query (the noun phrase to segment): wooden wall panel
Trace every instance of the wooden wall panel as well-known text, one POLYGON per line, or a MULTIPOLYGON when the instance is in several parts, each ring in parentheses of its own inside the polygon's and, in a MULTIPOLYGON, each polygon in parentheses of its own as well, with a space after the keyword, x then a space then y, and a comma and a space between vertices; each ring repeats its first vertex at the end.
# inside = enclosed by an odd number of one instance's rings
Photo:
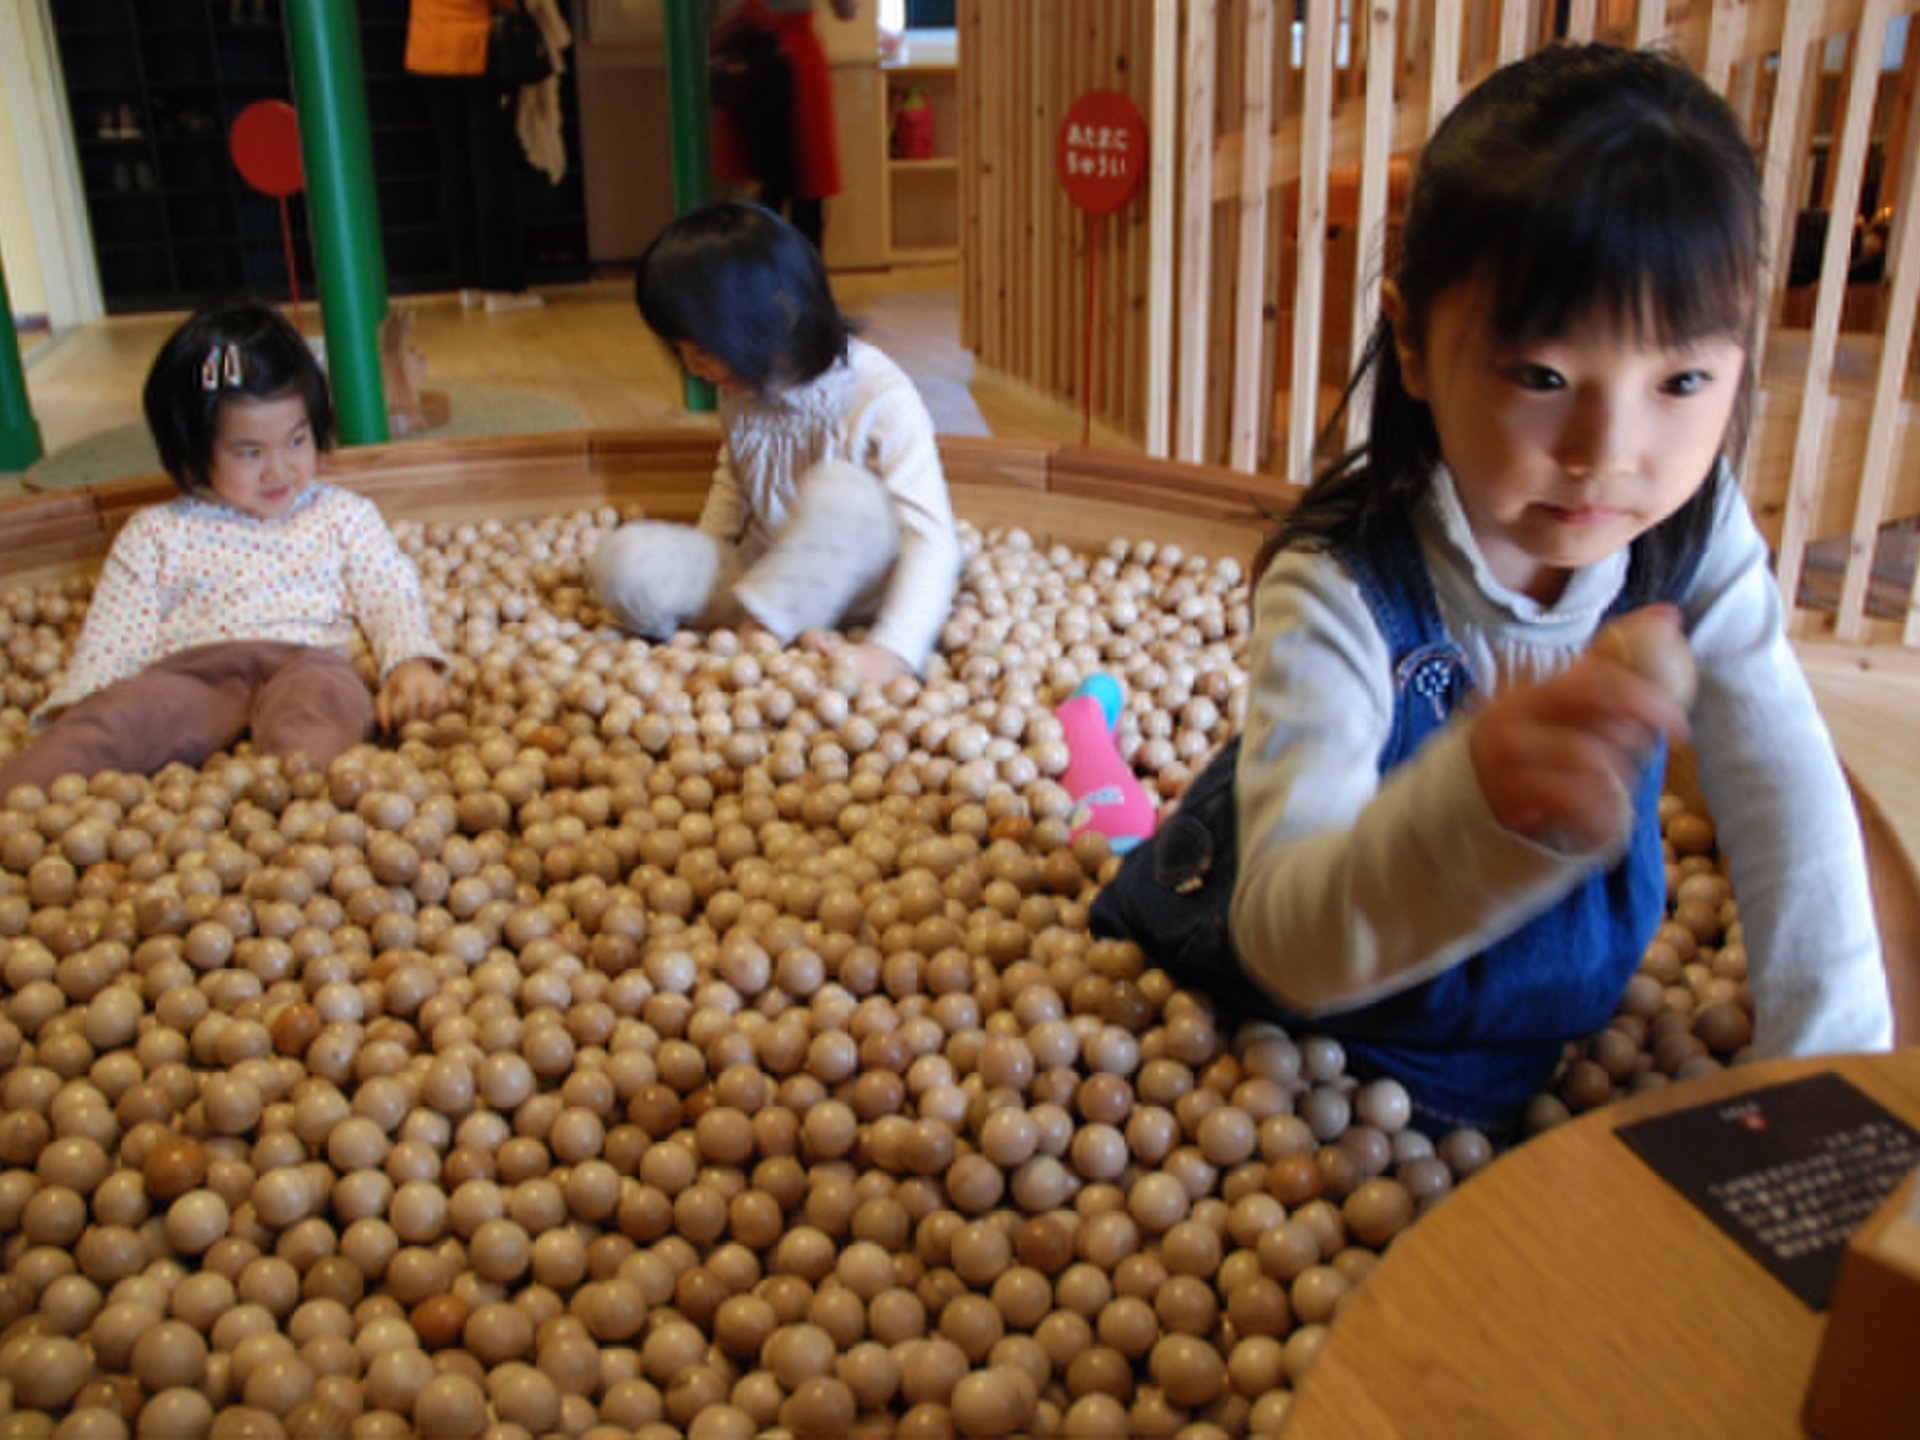
POLYGON ((964 48, 961 81, 970 134, 963 156, 963 215, 969 217, 969 241, 962 254, 963 337, 980 363, 1083 409, 1104 425, 1144 438, 1147 429, 1145 356, 1152 257, 1147 188, 1095 226, 1069 202, 1057 180, 1054 155, 1058 128, 1071 101, 1089 89, 1113 89, 1127 94, 1145 115, 1152 115, 1154 0, 1053 0, 1044 4, 1016 4, 1006 0, 961 0, 956 14, 964 48), (1092 367, 1086 374, 1089 238, 1099 247, 1094 271, 1092 367))
POLYGON ((1576 35, 1673 48, 1723 91, 1749 129, 1766 185, 1773 262, 1764 319, 1762 381, 1743 482, 1776 553, 1797 639, 1920 647, 1920 584, 1909 565, 1889 587, 1889 548, 1920 549, 1920 360, 1913 318, 1920 290, 1920 0, 1498 0, 1175 0, 1179 88, 1156 122, 1176 127, 1172 253, 1152 253, 1145 194, 1104 223, 1093 303, 1096 346, 1090 388, 1081 351, 1087 307, 1087 226, 1058 188, 1051 158, 1060 115, 1078 92, 1098 86, 1125 90, 1151 117, 1155 0, 960 0, 968 135, 964 166, 963 335, 982 363, 1079 406, 1132 437, 1165 436, 1176 459, 1309 478, 1317 440, 1374 316, 1383 259, 1407 171, 1438 118, 1497 63, 1548 42, 1557 23, 1576 35), (1889 260, 1878 278, 1860 276, 1852 216, 1877 210, 1889 260), (1151 344, 1148 299, 1154 265, 1170 270, 1173 315, 1151 344), (1809 209, 1841 216, 1820 243, 1809 209), (1816 279, 1790 287, 1795 251, 1816 279), (1881 58, 1904 40, 1899 62, 1881 58))

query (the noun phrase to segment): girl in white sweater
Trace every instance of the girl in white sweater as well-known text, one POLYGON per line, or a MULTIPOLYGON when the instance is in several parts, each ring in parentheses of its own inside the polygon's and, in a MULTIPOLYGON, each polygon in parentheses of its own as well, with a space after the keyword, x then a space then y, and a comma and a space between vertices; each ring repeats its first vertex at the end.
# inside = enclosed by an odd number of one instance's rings
POLYGON ((652 522, 627 524, 604 539, 591 567, 599 597, 627 628, 663 640, 684 625, 757 627, 824 652, 841 652, 875 683, 923 669, 949 611, 962 555, 929 414, 908 377, 880 351, 856 338, 833 298, 819 254, 791 225, 758 205, 725 201, 690 211, 671 222, 640 259, 635 294, 642 315, 690 374, 717 386, 724 447, 698 528, 652 522), (868 626, 857 642, 838 632, 850 621, 868 626))

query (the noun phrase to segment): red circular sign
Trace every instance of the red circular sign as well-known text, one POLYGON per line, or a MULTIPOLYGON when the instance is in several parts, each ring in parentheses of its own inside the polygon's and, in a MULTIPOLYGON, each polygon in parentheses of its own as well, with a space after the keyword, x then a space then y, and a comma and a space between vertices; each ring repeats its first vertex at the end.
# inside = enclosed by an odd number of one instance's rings
POLYGON ((1104 214, 1119 208, 1131 197, 1143 179, 1147 147, 1146 124, 1138 108, 1127 94, 1113 90, 1094 90, 1081 95, 1071 105, 1060 127, 1056 150, 1057 171, 1071 203, 1091 214, 1104 214))
POLYGON ((249 185, 267 196, 285 197, 299 192, 303 185, 303 173, 296 111, 292 105, 282 100, 261 100, 248 105, 237 114, 230 131, 229 146, 235 165, 249 185))

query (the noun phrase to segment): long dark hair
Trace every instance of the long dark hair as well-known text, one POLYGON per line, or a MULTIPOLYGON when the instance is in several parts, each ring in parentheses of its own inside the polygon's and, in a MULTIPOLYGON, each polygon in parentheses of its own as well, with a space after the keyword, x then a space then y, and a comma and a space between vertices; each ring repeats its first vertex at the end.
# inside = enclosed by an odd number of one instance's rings
POLYGON ((305 339, 275 308, 261 301, 239 298, 196 312, 169 337, 154 360, 143 388, 144 410, 163 468, 182 490, 199 496, 210 491, 210 470, 221 404, 232 398, 266 400, 296 393, 303 399, 314 444, 320 452, 332 448, 335 438, 334 411, 327 379, 305 339))
POLYGON ((757 393, 811 381, 845 357, 853 328, 833 297, 821 256, 811 241, 778 215, 752 203, 725 201, 687 211, 670 222, 642 253, 636 276, 634 297, 645 322, 667 343, 688 342, 723 362, 736 378, 757 393))
MULTIPOLYGON (((1665 344, 1730 335, 1748 344, 1747 373, 1727 444, 1736 454, 1744 441, 1754 370, 1751 348, 1764 251, 1761 186, 1753 153, 1731 108, 1676 57, 1596 44, 1550 47, 1495 72, 1444 118, 1419 159, 1394 274, 1412 344, 1419 344, 1435 297, 1457 284, 1489 277, 1493 285, 1490 323, 1502 344, 1522 344, 1563 335, 1576 321, 1597 314, 1665 344)), ((1405 389, 1391 325, 1383 316, 1368 339, 1360 363, 1322 443, 1344 430, 1346 411, 1370 385, 1371 405, 1365 443, 1328 464, 1261 554, 1262 563, 1280 548, 1365 540, 1384 523, 1404 523, 1442 459, 1431 412, 1405 389)), ((1634 541, 1627 585, 1636 602, 1655 598, 1662 578, 1706 542, 1716 487, 1705 482, 1679 511, 1634 541)))

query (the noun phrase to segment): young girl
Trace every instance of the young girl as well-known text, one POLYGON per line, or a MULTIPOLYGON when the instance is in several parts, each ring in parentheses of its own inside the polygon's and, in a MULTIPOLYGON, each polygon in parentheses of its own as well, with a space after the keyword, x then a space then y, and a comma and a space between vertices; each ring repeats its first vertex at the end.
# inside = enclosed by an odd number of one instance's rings
MULTIPOLYGON (((1768 554, 1722 450, 1737 440, 1751 379, 1747 345, 1762 284, 1760 187, 1752 154, 1731 111, 1676 60, 1603 46, 1550 49, 1497 72, 1443 121, 1419 162, 1396 273, 1360 374, 1373 385, 1366 446, 1327 469, 1274 539, 1255 596, 1250 703, 1238 750, 1195 784, 1196 806, 1233 825, 1212 882, 1232 946, 1148 951, 1187 980, 1344 1043, 1354 1068, 1405 1082, 1427 1128, 1507 1126, 1550 1076, 1567 1042, 1603 1028, 1662 913, 1665 882, 1656 810, 1666 734, 1691 732, 1737 897, 1750 961, 1758 1056, 1886 1047, 1891 1020, 1856 819, 1832 745, 1786 639, 1768 554), (1691 715, 1662 686, 1586 649, 1609 616, 1650 605, 1690 641, 1700 680, 1691 715)), ((1166 940, 1139 905, 1168 906, 1142 859, 1101 909, 1107 931, 1166 940)), ((1195 861, 1195 833, 1169 822, 1154 843, 1164 869, 1195 861)))
POLYGON ((663 639, 685 624, 759 626, 784 643, 800 636, 819 651, 843 649, 865 678, 880 682, 923 668, 950 609, 961 549, 928 412, 908 377, 881 352, 856 338, 833 298, 819 254, 792 226, 759 206, 728 201, 690 211, 673 221, 642 255, 635 285, 640 312, 690 373, 717 386, 724 446, 698 528, 643 522, 622 527, 604 540, 591 567, 600 598, 625 626, 644 636, 663 639), (872 621, 861 644, 828 632, 850 619, 872 621))
POLYGON ((33 718, 50 726, 38 741, 0 765, 0 797, 19 784, 45 786, 58 775, 111 769, 147 775, 176 760, 194 765, 248 733, 261 754, 294 755, 320 765, 376 731, 437 713, 447 703, 446 662, 430 631, 417 577, 370 500, 315 480, 318 456, 333 443, 333 411, 326 380, 304 340, 275 310, 242 301, 207 310, 186 321, 163 346, 147 378, 143 401, 162 464, 184 495, 134 514, 115 539, 96 585, 70 665, 33 718), (370 641, 383 680, 374 696, 345 652, 356 621, 370 641))

